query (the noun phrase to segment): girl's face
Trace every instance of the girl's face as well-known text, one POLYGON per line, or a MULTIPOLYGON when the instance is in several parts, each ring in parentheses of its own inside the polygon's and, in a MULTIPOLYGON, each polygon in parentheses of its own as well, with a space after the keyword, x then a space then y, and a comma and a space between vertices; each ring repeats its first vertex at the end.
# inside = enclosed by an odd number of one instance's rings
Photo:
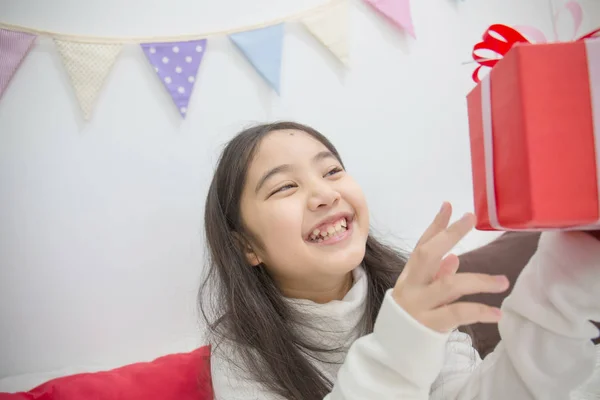
POLYGON ((336 157, 319 141, 303 131, 295 130, 274 131, 263 139, 249 168, 242 194, 241 205, 242 220, 252 239, 252 251, 247 255, 251 264, 256 265, 262 262, 277 282, 316 282, 345 275, 360 264, 364 256, 369 227, 368 208, 361 188, 342 167, 336 157))

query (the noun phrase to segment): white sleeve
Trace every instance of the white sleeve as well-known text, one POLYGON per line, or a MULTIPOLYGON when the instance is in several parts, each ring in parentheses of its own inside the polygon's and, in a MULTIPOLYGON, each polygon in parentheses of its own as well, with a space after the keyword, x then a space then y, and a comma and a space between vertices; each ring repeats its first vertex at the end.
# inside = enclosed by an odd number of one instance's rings
POLYGON ((391 289, 386 294, 372 334, 367 335, 354 342, 347 355, 345 362, 339 370, 337 382, 326 400, 363 400, 367 399, 390 400, 394 399, 407 400, 425 400, 429 398, 430 388, 442 368, 444 360, 444 351, 449 335, 436 332, 422 325, 400 307, 391 296, 391 289))
POLYGON ((432 399, 457 400, 501 400, 509 399, 564 400, 569 398, 571 392, 586 382, 594 372, 595 350, 591 339, 598 337, 598 330, 588 320, 600 321, 600 242, 587 234, 579 232, 547 232, 542 234, 537 251, 520 275, 510 296, 502 304, 503 317, 499 324, 502 340, 494 351, 472 372, 473 362, 469 360, 466 348, 458 344, 445 364, 452 364, 456 368, 442 372, 432 387, 432 399))
MULTIPOLYGON (((451 334, 446 346, 444 363, 440 373, 431 387, 431 391, 430 400, 445 400, 454 399, 472 375, 481 362, 480 356, 476 349, 473 347, 471 337, 464 333, 456 331, 451 334)), ((522 399, 513 399, 516 400, 524 400, 522 399)))
MULTIPOLYGON (((392 299, 390 289, 386 294, 375 325, 373 333, 364 336, 355 341, 350 348, 343 364, 340 368, 337 379, 331 392, 326 396, 324 400, 356 400, 375 399, 428 400, 431 385, 441 370, 444 358, 444 351, 449 335, 436 332, 425 327, 411 317, 392 299)), ((217 354, 211 355, 211 370, 215 400, 282 400, 281 396, 271 393, 266 393, 258 383, 249 378, 245 378, 243 372, 217 354)), ((231 348, 222 348, 229 354, 234 354, 231 348)))

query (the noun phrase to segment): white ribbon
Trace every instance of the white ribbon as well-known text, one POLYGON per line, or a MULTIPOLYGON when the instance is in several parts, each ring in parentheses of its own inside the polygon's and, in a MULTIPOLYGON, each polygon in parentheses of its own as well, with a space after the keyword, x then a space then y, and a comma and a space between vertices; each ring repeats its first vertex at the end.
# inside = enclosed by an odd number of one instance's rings
MULTIPOLYGON (((490 73, 481 82, 481 99, 483 130, 484 158, 485 162, 486 192, 488 208, 488 214, 490 226, 495 230, 528 231, 532 231, 551 230, 530 228, 520 229, 503 227, 499 222, 498 217, 498 210, 496 200, 496 195, 494 173, 493 140, 491 95, 491 90, 490 73)), ((592 119, 596 158, 596 171, 599 205, 600 208, 600 39, 591 39, 585 41, 589 75, 590 89, 592 108, 592 119)), ((598 210, 599 220, 593 224, 584 226, 573 227, 567 229, 585 230, 598 229, 600 226, 600 209, 598 210)))

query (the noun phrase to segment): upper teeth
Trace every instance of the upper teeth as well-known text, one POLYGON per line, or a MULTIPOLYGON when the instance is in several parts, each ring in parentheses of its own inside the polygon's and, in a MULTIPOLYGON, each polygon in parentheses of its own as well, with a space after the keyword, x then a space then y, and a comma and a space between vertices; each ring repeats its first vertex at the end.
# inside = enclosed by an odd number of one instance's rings
POLYGON ((347 224, 345 217, 341 219, 328 226, 322 227, 322 229, 315 229, 310 236, 311 239, 321 241, 330 237, 336 236, 335 234, 346 230, 347 224))

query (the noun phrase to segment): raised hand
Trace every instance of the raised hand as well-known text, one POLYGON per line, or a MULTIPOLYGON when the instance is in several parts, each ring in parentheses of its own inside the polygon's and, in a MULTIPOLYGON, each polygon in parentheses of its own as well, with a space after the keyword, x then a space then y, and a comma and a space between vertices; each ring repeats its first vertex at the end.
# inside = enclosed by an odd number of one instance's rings
POLYGON ((473 229, 475 221, 474 215, 466 214, 456 222, 448 226, 452 211, 451 206, 445 202, 439 213, 420 239, 414 251, 409 259, 394 288, 392 294, 396 302, 417 321, 435 331, 448 332, 460 326, 479 322, 490 323, 498 322, 501 316, 501 310, 483 304, 468 302, 455 302, 463 296, 478 293, 499 293, 508 289, 509 283, 504 275, 495 276, 472 273, 456 273, 458 266, 458 257, 452 254, 446 255, 463 237, 473 229))

